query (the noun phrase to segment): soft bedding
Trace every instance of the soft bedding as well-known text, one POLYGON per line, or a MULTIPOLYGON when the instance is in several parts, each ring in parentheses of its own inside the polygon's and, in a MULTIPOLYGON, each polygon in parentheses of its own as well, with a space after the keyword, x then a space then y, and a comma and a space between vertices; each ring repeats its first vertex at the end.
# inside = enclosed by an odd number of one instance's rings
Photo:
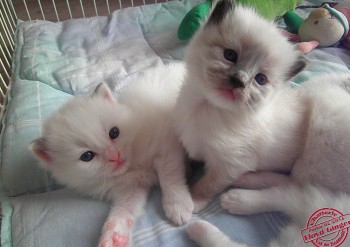
MULTIPOLYGON (((176 37, 177 28, 182 18, 198 1, 175 1, 164 3, 131 8, 117 11, 107 17, 97 17, 86 19, 75 19, 57 23, 42 21, 19 22, 16 35, 16 47, 13 63, 13 82, 8 98, 8 106, 3 122, 0 144, 1 205, 2 209, 1 246, 24 246, 28 247, 55 246, 96 246, 102 226, 109 209, 109 204, 81 196, 60 185, 45 171, 39 168, 27 148, 29 142, 40 135, 42 122, 54 111, 74 95, 89 93, 100 81, 106 81, 115 93, 136 75, 158 64, 175 62, 182 59, 186 48, 186 43, 179 41, 176 37)), ((256 246, 262 246, 277 235, 280 229, 287 221, 286 217, 277 213, 268 213, 249 216, 233 216, 222 210, 217 198, 204 210, 198 214, 194 214, 192 220, 200 218, 212 222, 234 239, 256 246)), ((155 188, 151 193, 144 212, 135 225, 133 241, 135 246, 177 246, 196 246, 188 238, 185 232, 185 227, 176 227, 165 217, 161 204, 161 194, 159 188, 155 188)), ((295 84, 301 83, 307 78, 324 73, 348 71, 350 64, 350 51, 339 47, 317 49, 306 55, 309 60, 309 67, 294 79, 295 84)), ((303 4, 320 3, 320 1, 310 1, 303 4)), ((302 10, 298 10, 299 14, 306 15, 302 10)))

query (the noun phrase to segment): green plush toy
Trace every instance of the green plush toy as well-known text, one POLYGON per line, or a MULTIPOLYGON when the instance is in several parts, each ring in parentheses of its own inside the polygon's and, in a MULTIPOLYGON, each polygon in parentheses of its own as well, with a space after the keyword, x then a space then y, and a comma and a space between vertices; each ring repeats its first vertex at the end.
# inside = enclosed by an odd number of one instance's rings
MULTIPOLYGON (((281 16, 285 13, 290 10, 294 10, 296 5, 302 0, 235 0, 236 2, 247 6, 251 6, 255 8, 262 16, 270 20, 273 20, 277 17, 281 16)), ((184 41, 190 39, 199 27, 201 22, 206 18, 210 11, 212 6, 212 0, 207 0, 206 1, 196 6, 189 11, 182 21, 178 29, 177 35, 179 39, 184 41)))
POLYGON ((189 40, 199 27, 201 22, 204 20, 209 13, 210 12, 212 3, 211 0, 208 0, 204 2, 197 5, 190 10, 186 15, 182 21, 178 29, 177 35, 180 40, 189 40))

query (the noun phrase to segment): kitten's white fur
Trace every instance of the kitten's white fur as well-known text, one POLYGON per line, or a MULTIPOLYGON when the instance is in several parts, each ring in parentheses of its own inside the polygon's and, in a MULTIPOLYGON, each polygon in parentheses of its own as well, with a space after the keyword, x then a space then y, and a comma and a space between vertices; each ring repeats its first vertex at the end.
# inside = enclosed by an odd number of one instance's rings
MULTIPOLYGON (((300 233, 301 230, 305 228, 309 217, 313 213, 317 210, 326 206, 336 209, 343 213, 349 213, 350 203, 350 195, 343 193, 335 194, 326 189, 314 187, 309 185, 302 188, 296 185, 290 185, 283 188, 272 188, 274 195, 270 195, 268 199, 279 204, 279 209, 292 217, 292 223, 288 224, 285 229, 282 230, 279 237, 275 240, 269 243, 267 246, 272 247, 290 247, 313 246, 313 243, 305 243, 300 233), (280 200, 285 202, 281 203, 280 204, 280 200)), ((209 223, 201 220, 190 224, 187 229, 190 237, 202 247, 248 247, 248 245, 234 242, 217 228, 209 223)), ((350 246, 350 237, 347 237, 341 246, 350 246)), ((320 221, 326 220, 331 218, 326 218, 320 221)))
POLYGON ((183 224, 191 218, 193 204, 187 188, 185 178, 184 151, 173 130, 171 114, 184 76, 184 69, 181 63, 156 68, 149 71, 121 91, 117 102, 106 85, 102 83, 91 96, 77 96, 66 104, 49 118, 44 124, 42 136, 33 142, 30 147, 36 157, 40 159, 42 166, 51 171, 54 177, 62 183, 83 193, 100 198, 108 198, 112 203, 111 211, 104 226, 99 246, 103 247, 112 246, 131 246, 132 224, 141 212, 150 188, 159 183, 163 193, 163 205, 166 216, 176 224, 183 224), (88 151, 92 151, 96 154, 90 162, 80 160, 81 155, 88 151), (110 139, 109 132, 114 127, 119 127, 120 135, 115 139, 110 139))
MULTIPOLYGON (((324 76, 312 79, 295 89, 290 88, 288 80, 303 68, 299 55, 273 24, 259 17, 253 10, 239 6, 232 6, 232 0, 221 0, 217 4, 208 20, 196 34, 189 44, 186 60, 188 72, 175 109, 175 122, 177 131, 191 158, 204 160, 206 169, 205 175, 191 189, 196 211, 202 209, 215 194, 222 191, 226 186, 233 184, 245 189, 233 189, 221 196, 221 205, 234 214, 249 214, 277 210, 290 214, 296 224, 287 229, 281 242, 276 242, 274 246, 300 246, 302 242, 301 236, 294 231, 301 231, 300 224, 305 224, 310 213, 319 208, 332 206, 347 210, 345 206, 350 205, 349 196, 332 196, 332 193, 350 193, 350 167, 348 163, 350 159, 350 78, 350 74, 324 76), (267 78, 266 84, 259 85, 257 77, 261 73, 267 78), (227 57, 224 52, 230 49, 237 53, 237 60, 231 54, 227 57), (295 244, 282 242, 300 237, 295 244), (287 176, 277 172, 292 173, 287 176), (310 209, 305 205, 312 205, 310 209)), ((234 243, 208 223, 200 222, 192 224, 189 230, 190 237, 203 246, 245 246, 234 243), (207 231, 214 235, 204 235, 207 231)))

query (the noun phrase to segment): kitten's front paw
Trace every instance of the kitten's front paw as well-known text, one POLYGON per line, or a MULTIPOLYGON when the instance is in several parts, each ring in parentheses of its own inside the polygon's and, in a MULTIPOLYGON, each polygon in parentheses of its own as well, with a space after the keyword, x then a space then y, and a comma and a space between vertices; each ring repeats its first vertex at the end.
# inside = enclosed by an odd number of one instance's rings
POLYGON ((178 225, 182 225, 188 222, 191 218, 194 206, 193 203, 192 199, 189 193, 187 194, 186 195, 185 193, 181 195, 176 197, 168 198, 164 199, 163 204, 164 210, 167 217, 168 218, 174 223, 178 225))
POLYGON ((112 219, 114 220, 107 221, 103 227, 103 231, 98 247, 128 247, 132 246, 131 243, 131 236, 133 221, 131 220, 120 220, 112 219))
POLYGON ((231 214, 235 214, 242 215, 252 214, 256 212, 254 204, 254 197, 251 192, 253 192, 253 191, 241 189, 232 189, 225 193, 220 197, 221 205, 224 208, 228 210, 231 214))

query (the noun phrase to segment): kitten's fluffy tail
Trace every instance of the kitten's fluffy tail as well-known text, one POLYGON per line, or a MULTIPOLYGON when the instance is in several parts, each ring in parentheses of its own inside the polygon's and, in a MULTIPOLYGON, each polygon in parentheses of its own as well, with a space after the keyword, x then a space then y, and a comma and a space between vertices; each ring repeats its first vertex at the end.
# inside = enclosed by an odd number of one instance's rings
MULTIPOLYGON (((300 231, 305 228, 310 215, 320 208, 334 208, 345 214, 349 212, 350 208, 350 196, 346 194, 335 194, 325 189, 312 186, 306 186, 302 188, 295 185, 292 185, 285 187, 280 191, 288 195, 284 201, 284 208, 280 210, 288 214, 293 222, 283 229, 278 239, 271 242, 268 246, 271 247, 293 247, 308 246, 303 240, 300 231)), ((247 247, 249 245, 237 243, 231 240, 223 233, 219 229, 205 221, 198 221, 189 225, 187 231, 191 239, 197 243, 202 247, 219 247, 223 246, 228 247, 247 247)), ((350 237, 348 237, 343 244, 345 246, 350 246, 350 237)))

